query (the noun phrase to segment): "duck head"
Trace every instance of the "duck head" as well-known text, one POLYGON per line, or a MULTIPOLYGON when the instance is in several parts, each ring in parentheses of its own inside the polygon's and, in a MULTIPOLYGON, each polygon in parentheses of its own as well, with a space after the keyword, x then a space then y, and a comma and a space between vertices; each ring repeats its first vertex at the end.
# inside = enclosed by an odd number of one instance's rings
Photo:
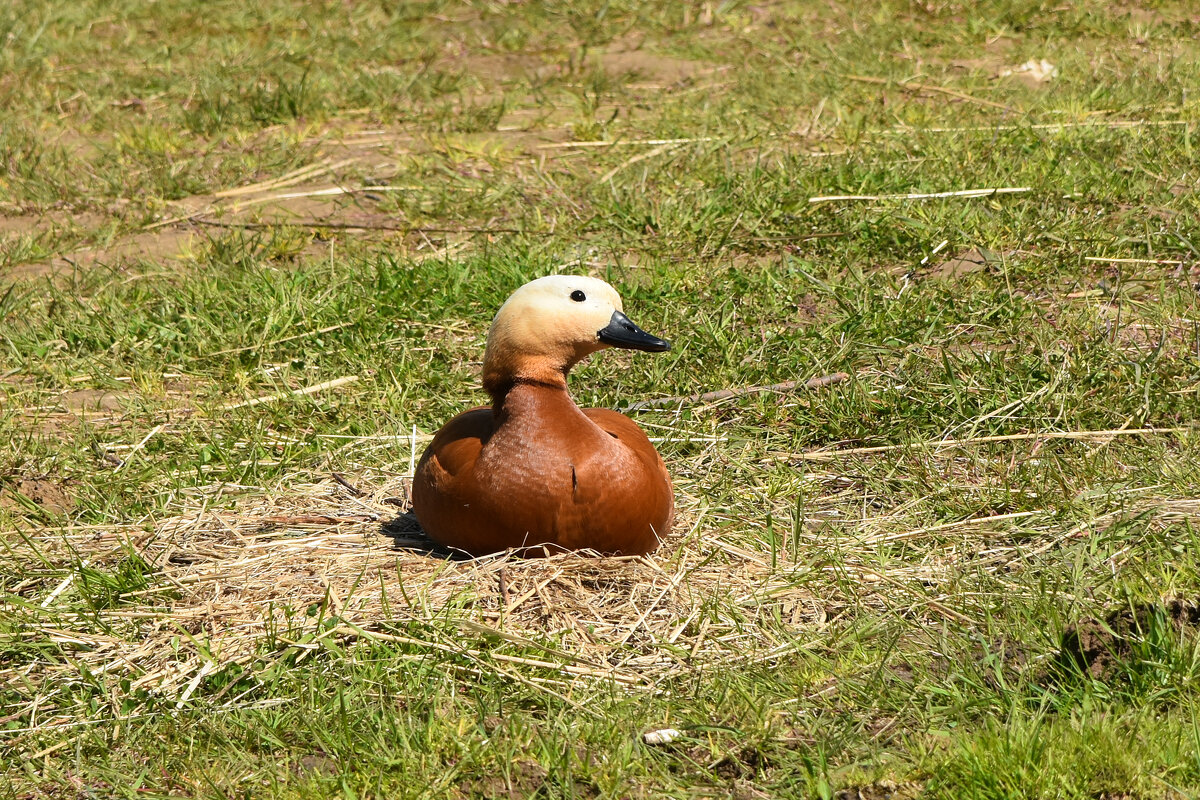
POLYGON ((621 298, 611 286, 602 280, 580 276, 547 276, 527 283, 514 292, 498 311, 489 331, 483 369, 484 388, 495 397, 502 394, 518 379, 565 386, 566 376, 573 365, 592 353, 610 346, 658 353, 669 350, 671 344, 642 330, 623 313, 621 298))

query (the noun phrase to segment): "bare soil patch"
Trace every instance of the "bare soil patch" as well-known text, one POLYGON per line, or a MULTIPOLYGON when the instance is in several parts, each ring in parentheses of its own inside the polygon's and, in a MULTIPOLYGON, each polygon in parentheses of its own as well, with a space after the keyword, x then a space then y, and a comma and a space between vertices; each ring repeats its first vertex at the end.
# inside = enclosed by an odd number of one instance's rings
POLYGON ((18 509, 24 506, 17 494, 45 509, 57 513, 71 511, 75 505, 74 499, 65 484, 44 477, 21 479, 0 488, 0 507, 11 509, 18 509))
POLYGON ((718 65, 660 54, 645 48, 643 38, 632 34, 615 40, 596 57, 601 68, 614 75, 633 75, 642 79, 668 85, 713 72, 719 69, 718 65))
POLYGON ((76 269, 86 269, 99 266, 121 269, 139 263, 153 263, 161 265, 165 262, 176 264, 183 262, 196 245, 199 238, 192 229, 164 228, 119 238, 110 245, 85 249, 55 256, 48 260, 15 265, 5 277, 10 280, 31 279, 68 273, 76 269))
MULTIPOLYGON (((406 128, 376 129, 361 132, 345 131, 330 139, 331 127, 312 141, 318 155, 313 161, 288 173, 202 195, 196 195, 173 202, 166 218, 152 226, 120 236, 106 244, 61 252, 47 259, 16 265, 3 276, 7 280, 28 280, 102 266, 120 271, 142 263, 168 271, 184 268, 218 228, 252 228, 285 225, 336 230, 349 233, 387 236, 412 228, 399 216, 373 210, 375 204, 399 187, 393 186, 398 158, 410 153, 432 151, 447 145, 423 141, 406 128)), ((510 153, 546 155, 536 147, 568 137, 569 126, 547 127, 544 113, 518 108, 505 116, 506 129, 469 134, 455 134, 455 140, 468 147, 490 148, 496 146, 510 153)), ((67 210, 47 214, 0 217, 0 233, 32 231, 46 234, 72 221, 67 210)), ((495 168, 484 158, 455 159, 458 173, 485 181, 495 168)), ((617 53, 619 64, 651 64, 656 58, 639 52, 617 53)), ((108 219, 102 215, 87 213, 74 220, 84 229, 96 230, 108 219)), ((303 247, 297 256, 317 254, 323 247, 303 247)), ((678 75, 688 70, 675 63, 664 74, 678 75)), ((463 224, 458 220, 446 220, 445 227, 453 230, 463 224)), ((413 246, 428 244, 422 239, 413 246)))
POLYGON ((998 254, 988 250, 979 248, 973 248, 931 266, 925 273, 925 277, 932 280, 951 280, 975 273, 985 271, 992 265, 999 265, 1004 258, 1004 254, 998 254))
POLYGON ((598 56, 601 67, 607 72, 619 75, 632 74, 640 78, 667 84, 671 84, 715 71, 715 67, 701 62, 691 61, 637 50, 605 53, 598 56))
POLYGON ((39 213, 22 213, 7 215, 0 215, 0 235, 42 233, 57 228, 76 228, 86 230, 95 230, 111 220, 111 216, 91 211, 79 211, 55 208, 39 213))
POLYGON ((1178 629, 1195 629, 1200 623, 1200 607, 1195 600, 1173 598, 1158 604, 1139 604, 1111 611, 1103 619, 1089 618, 1067 628, 1063 633, 1059 661, 1064 666, 1073 666, 1094 678, 1100 679, 1109 677, 1132 657, 1135 643, 1146 635, 1156 623, 1154 617, 1160 616, 1178 629))
MULTIPOLYGON (((364 187, 363 173, 371 174, 382 168, 394 168, 393 146, 403 149, 401 133, 377 132, 366 138, 350 134, 343 140, 322 143, 320 149, 326 155, 292 172, 256 183, 186 198, 172 203, 173 215, 156 225, 118 237, 108 243, 61 252, 48 259, 16 265, 3 277, 8 280, 36 279, 99 266, 122 269, 142 262, 177 270, 207 238, 204 230, 193 224, 195 217, 218 216, 226 220, 263 220, 277 224, 304 224, 315 221, 342 222, 337 215, 345 208, 358 210, 355 191, 364 187)), ((110 218, 97 214, 55 210, 44 214, 19 214, 0 218, 0 234, 47 233, 67 225, 94 232, 110 218)))
POLYGON ((97 389, 81 389, 68 392, 61 396, 60 401, 71 413, 85 417, 91 414, 109 413, 123 410, 124 402, 128 397, 128 393, 119 390, 97 389))
MULTIPOLYGON (((457 797, 466 798, 487 798, 491 800, 519 800, 538 795, 546 781, 548 774, 544 767, 532 760, 522 759, 513 762, 509 777, 495 776, 464 781, 459 784, 457 797)), ((587 791, 588 787, 576 786, 582 790, 581 796, 587 797, 594 796, 594 792, 587 791)))
POLYGON ((562 73, 565 69, 565 65, 560 63, 550 63, 540 57, 518 54, 470 54, 465 52, 455 57, 447 59, 446 65, 461 69, 472 75, 485 76, 494 80, 509 80, 529 77, 544 78, 562 73))
POLYGON ((711 64, 659 54, 644 48, 642 37, 630 36, 615 40, 602 50, 588 55, 581 63, 562 58, 551 61, 540 57, 516 54, 471 54, 463 52, 446 60, 447 64, 464 69, 474 75, 480 75, 503 81, 524 78, 546 79, 558 76, 567 76, 584 64, 593 63, 608 73, 619 76, 633 75, 639 78, 664 84, 670 84, 714 71, 717 67, 711 64))
POLYGON ((885 780, 876 783, 863 785, 840 790, 835 795, 836 800, 906 800, 920 796, 922 788, 921 784, 914 782, 898 782, 885 780))

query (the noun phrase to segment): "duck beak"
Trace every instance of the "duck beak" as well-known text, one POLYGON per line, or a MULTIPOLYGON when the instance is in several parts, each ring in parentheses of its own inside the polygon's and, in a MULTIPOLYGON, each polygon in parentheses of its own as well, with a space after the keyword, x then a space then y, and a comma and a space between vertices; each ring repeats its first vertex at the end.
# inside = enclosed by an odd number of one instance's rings
POLYGON ((599 340, 604 343, 615 347, 652 352, 664 352, 670 349, 670 342, 651 335, 640 328, 620 311, 614 311, 608 325, 597 333, 599 340))

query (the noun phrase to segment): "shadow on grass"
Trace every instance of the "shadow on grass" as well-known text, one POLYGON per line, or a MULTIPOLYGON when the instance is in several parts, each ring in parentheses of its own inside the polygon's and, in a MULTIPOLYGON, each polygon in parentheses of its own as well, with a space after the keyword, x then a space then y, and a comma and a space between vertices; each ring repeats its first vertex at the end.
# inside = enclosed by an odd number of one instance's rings
POLYGON ((415 515, 409 510, 380 525, 380 534, 392 539, 394 548, 398 550, 407 551, 445 560, 462 561, 471 560, 471 556, 465 552, 446 547, 435 542, 423 531, 415 515))

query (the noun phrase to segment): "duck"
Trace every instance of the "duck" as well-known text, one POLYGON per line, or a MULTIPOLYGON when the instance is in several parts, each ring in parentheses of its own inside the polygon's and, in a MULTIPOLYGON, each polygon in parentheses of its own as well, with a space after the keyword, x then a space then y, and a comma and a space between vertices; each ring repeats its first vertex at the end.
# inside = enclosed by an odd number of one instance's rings
POLYGON ((413 512, 426 535, 443 547, 475 557, 507 551, 534 557, 569 551, 587 551, 601 555, 642 555, 652 552, 669 533, 675 512, 672 483, 664 462, 642 429, 629 418, 611 409, 578 407, 566 383, 571 368, 590 355, 611 347, 648 352, 668 352, 671 342, 647 333, 625 315, 620 294, 604 280, 585 276, 552 275, 536 279, 518 288, 499 309, 488 331, 481 381, 492 403, 457 414, 436 433, 415 469, 411 494, 413 512))

